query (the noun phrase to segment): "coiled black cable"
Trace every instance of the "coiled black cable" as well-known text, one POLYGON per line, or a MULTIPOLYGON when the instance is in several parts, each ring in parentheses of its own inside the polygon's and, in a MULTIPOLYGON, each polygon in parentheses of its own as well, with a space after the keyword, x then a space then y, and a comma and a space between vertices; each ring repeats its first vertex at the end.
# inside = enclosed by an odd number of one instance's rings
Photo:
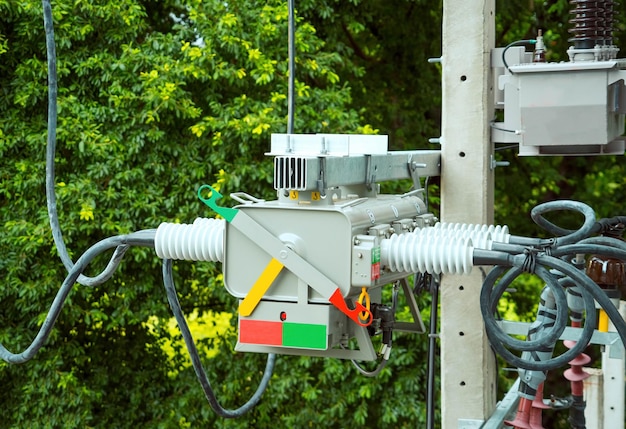
POLYGON ((532 361, 521 358, 511 352, 508 348, 523 351, 541 351, 552 348, 566 327, 567 320, 563 320, 562 312, 567 313, 567 300, 563 289, 558 284, 555 277, 546 269, 540 266, 537 267, 537 273, 553 291, 557 305, 557 318, 554 325, 545 335, 536 340, 523 341, 515 339, 504 332, 498 324, 494 315, 497 302, 506 288, 523 272, 519 267, 511 267, 499 266, 491 270, 485 279, 480 298, 481 310, 488 338, 494 350, 508 362, 517 367, 530 370, 545 371, 561 367, 573 359, 587 347, 595 328, 595 323, 590 320, 595 320, 595 308, 593 299, 589 293, 583 293, 583 297, 587 314, 587 319, 580 337, 576 345, 563 354, 544 361, 532 361), (493 286, 502 273, 505 273, 495 287, 493 286))
POLYGON ((595 328, 595 301, 604 309, 616 328, 622 342, 626 344, 626 323, 604 291, 597 285, 579 268, 568 262, 576 254, 594 254, 626 260, 626 243, 610 237, 592 237, 590 235, 605 231, 618 224, 626 222, 626 217, 620 216, 600 220, 596 222, 593 210, 585 204, 574 201, 562 200, 537 205, 531 212, 532 219, 540 226, 558 237, 551 239, 536 239, 524 237, 512 237, 511 244, 494 244, 493 250, 474 250, 474 265, 495 265, 484 281, 480 299, 481 310, 487 335, 494 349, 508 362, 522 369, 544 371, 565 365, 583 351, 589 342, 595 328), (522 341, 513 338, 502 330, 495 317, 497 303, 506 289, 522 272, 530 272, 540 277, 552 291, 557 305, 557 316, 553 327, 539 339, 522 341), (568 310, 565 287, 578 286, 583 299, 586 322, 574 347, 561 355, 544 361, 531 361, 519 357, 509 350, 528 351, 539 351, 552 348, 565 329, 568 310), (564 229, 546 220, 543 214, 558 210, 577 211, 585 216, 584 224, 577 230, 564 229), (557 272, 564 277, 558 278, 550 271, 557 272))

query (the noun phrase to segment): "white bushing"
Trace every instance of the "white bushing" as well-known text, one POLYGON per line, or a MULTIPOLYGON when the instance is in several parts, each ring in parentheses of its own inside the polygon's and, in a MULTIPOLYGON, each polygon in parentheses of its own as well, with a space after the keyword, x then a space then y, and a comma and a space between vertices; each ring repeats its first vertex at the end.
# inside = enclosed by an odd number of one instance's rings
POLYGON ((459 231, 430 228, 423 228, 407 234, 394 234, 388 239, 383 239, 381 243, 381 264, 385 266, 392 271, 399 272, 413 272, 442 274, 466 274, 471 273, 473 257, 473 249, 472 240, 459 231))
POLYGON ((155 238, 155 249, 157 254, 160 258, 177 260, 200 261, 223 262, 224 254, 224 241, 225 219, 203 218, 197 218, 193 224, 185 224, 163 223, 158 227, 155 238))

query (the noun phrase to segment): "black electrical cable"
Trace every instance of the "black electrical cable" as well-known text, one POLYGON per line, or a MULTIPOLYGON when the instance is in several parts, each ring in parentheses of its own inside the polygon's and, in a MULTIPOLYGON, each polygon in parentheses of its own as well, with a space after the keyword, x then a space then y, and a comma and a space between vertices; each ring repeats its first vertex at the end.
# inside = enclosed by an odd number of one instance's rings
MULTIPOLYGON (((500 296, 515 278, 524 271, 516 267, 507 270, 508 267, 496 266, 487 276, 480 296, 481 310, 485 324, 485 329, 490 342, 495 351, 509 363, 519 368, 530 370, 545 371, 564 366, 586 348, 593 334, 595 326, 595 307, 592 295, 585 290, 582 292, 587 318, 580 337, 574 346, 563 354, 544 361, 532 361, 521 358, 510 352, 508 348, 520 350, 526 347, 516 348, 522 342, 514 339, 504 332, 497 323, 494 316, 494 309, 500 296), (506 271, 491 294, 489 292, 496 280, 506 271)), ((546 269, 538 266, 537 274, 549 285, 554 281, 554 276, 546 269)), ((562 332, 566 326, 559 320, 550 331, 553 338, 555 332, 562 332)), ((559 298, 555 296, 558 312, 564 305, 567 312, 567 302, 562 299, 559 293, 559 298)), ((537 347, 536 350, 551 349, 554 343, 537 347)), ((555 258, 549 257, 552 261, 560 261, 555 258)), ((563 290, 559 287, 551 290, 563 290)))
POLYGON ((554 249, 551 254, 553 257, 560 257, 575 254, 595 254, 622 260, 626 260, 626 243, 622 242, 623 247, 613 247, 605 245, 600 245, 588 242, 580 244, 573 244, 554 249))
POLYGON ((508 244, 503 245, 494 243, 494 248, 502 249, 506 251, 506 245, 513 245, 545 248, 568 244, 578 241, 600 231, 607 226, 607 220, 595 222, 595 215, 592 209, 587 205, 580 202, 568 200, 559 200, 541 204, 533 208, 531 212, 531 216, 534 222, 551 233, 559 237, 546 239, 517 236, 511 235, 508 244), (579 212, 584 215, 585 219, 583 225, 577 230, 571 230, 560 227, 546 220, 542 214, 560 210, 567 210, 579 212))
POLYGON ((523 40, 519 40, 511 43, 504 48, 502 54, 502 60, 503 64, 507 71, 508 71, 513 74, 513 73, 510 69, 508 64, 506 60, 506 53, 510 48, 514 46, 518 46, 528 44, 535 44, 537 40, 533 39, 527 39, 523 40))
POLYGON ((430 280, 431 302, 431 308, 429 334, 428 356, 427 393, 427 429, 434 429, 435 421, 435 387, 436 358, 437 339, 438 335, 437 330, 439 287, 439 283, 435 277, 431 276, 430 280))
POLYGON ((541 204, 534 207, 531 211, 530 215, 534 222, 541 227, 552 234, 559 236, 556 240, 556 245, 570 244, 581 240, 588 237, 593 231, 596 224, 595 214, 592 208, 585 204, 580 202, 567 200, 558 200, 541 204), (584 215, 585 219, 583 225, 577 230, 571 230, 560 227, 545 219, 542 214, 562 210, 566 210, 578 212, 584 215))
POLYGON ((544 371, 562 366, 582 352, 591 339, 595 326, 595 301, 601 306, 615 325, 622 342, 626 342, 626 323, 603 290, 584 274, 580 267, 572 265, 569 261, 572 255, 593 253, 626 261, 626 242, 610 237, 591 237, 592 234, 606 231, 626 221, 626 217, 620 216, 595 221, 595 214, 591 208, 583 203, 565 200, 546 203, 536 206, 531 212, 531 217, 538 225, 559 237, 547 240, 512 237, 513 244, 494 243, 493 250, 474 250, 474 265, 497 265, 486 278, 481 293, 480 301, 487 334, 493 348, 508 362, 524 369, 544 371), (499 299, 512 282, 524 271, 534 273, 544 280, 553 293, 557 306, 557 318, 554 325, 542 341, 521 341, 513 339, 498 326, 494 316, 499 299), (567 302, 563 288, 577 286, 583 298, 586 321, 581 334, 574 347, 562 355, 543 361, 536 362, 523 359, 510 352, 509 349, 526 351, 550 349, 565 328, 563 313, 567 315, 567 302), (578 211, 586 217, 583 224, 578 230, 571 230, 560 227, 546 220, 542 214, 559 210, 578 211), (556 279, 548 269, 559 273, 564 277, 556 279))
POLYGON ((485 279, 480 298, 481 309, 486 327, 490 329, 491 338, 511 348, 522 351, 530 351, 553 345, 559 338, 567 325, 568 317, 567 297, 564 290, 558 283, 555 277, 542 266, 536 266, 536 274, 543 279, 552 291, 557 303, 557 315, 553 328, 549 330, 540 338, 532 340, 518 340, 509 336, 499 328, 494 315, 497 309, 497 303, 505 291, 518 276, 524 272, 520 267, 514 267, 507 271, 495 286, 495 282, 501 273, 505 271, 507 267, 501 266, 492 270, 485 279))
POLYGON ((600 245, 604 247, 612 247, 620 249, 626 251, 626 242, 619 239, 614 238, 605 236, 599 236, 595 237, 590 237, 580 241, 577 245, 592 244, 600 245))
MULTIPOLYGON (((72 270, 74 264, 69 255, 62 234, 59 222, 55 189, 55 160, 58 111, 57 106, 58 91, 57 74, 57 61, 54 34, 54 28, 50 0, 42 0, 44 25, 46 37, 46 48, 48 75, 48 112, 46 158, 46 183, 45 188, 48 216, 54 242, 62 262, 68 272, 72 270)), ((128 247, 122 246, 115 250, 111 259, 103 271, 95 277, 88 277, 81 274, 76 282, 88 286, 95 286, 103 283, 109 279, 114 273, 122 259, 128 247)))
POLYGON ((613 227, 620 225, 626 225, 626 216, 614 216, 616 217, 606 218, 600 219, 594 227, 593 232, 596 233, 604 233, 608 231, 613 227))
POLYGON ((73 286, 80 275, 94 258, 106 251, 112 248, 135 246, 154 247, 154 238, 157 230, 144 230, 125 235, 110 237, 99 242, 89 248, 77 261, 72 267, 59 289, 42 325, 39 330, 35 338, 27 348, 22 353, 12 353, 0 343, 0 358, 7 362, 15 364, 24 363, 31 359, 45 343, 50 334, 66 300, 73 286))
POLYGON ((223 408, 219 403, 209 381, 205 370, 201 362, 199 354, 183 313, 177 295, 173 279, 172 266, 172 261, 169 259, 163 259, 163 279, 168 301, 178 325, 190 356, 194 370, 207 399, 213 410, 220 416, 226 418, 234 418, 239 417, 251 410, 259 401, 263 393, 266 389, 271 378, 276 359, 275 354, 268 354, 267 362, 261 382, 252 396, 245 404, 238 408, 233 410, 223 408))
POLYGON ((383 357, 375 369, 371 371, 367 370, 360 365, 358 361, 351 359, 351 363, 360 374, 364 376, 372 378, 378 376, 380 373, 386 366, 388 359, 383 357))

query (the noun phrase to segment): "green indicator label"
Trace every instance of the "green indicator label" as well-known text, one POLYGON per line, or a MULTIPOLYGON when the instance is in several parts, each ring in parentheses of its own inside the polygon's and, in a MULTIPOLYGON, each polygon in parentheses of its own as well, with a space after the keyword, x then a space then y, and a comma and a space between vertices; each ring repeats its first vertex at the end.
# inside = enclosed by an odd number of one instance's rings
POLYGON ((374 264, 380 262, 380 258, 381 252, 380 247, 374 247, 371 252, 372 260, 372 264, 374 264))
POLYGON ((283 325, 283 347, 290 347, 316 349, 327 349, 327 334, 326 325, 311 324, 291 323, 285 322, 283 325))

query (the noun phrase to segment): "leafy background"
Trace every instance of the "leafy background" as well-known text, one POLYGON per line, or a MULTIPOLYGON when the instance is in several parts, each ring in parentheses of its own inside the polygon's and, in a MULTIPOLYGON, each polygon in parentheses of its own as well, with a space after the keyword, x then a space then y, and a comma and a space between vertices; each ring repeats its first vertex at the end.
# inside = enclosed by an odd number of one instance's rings
MULTIPOLYGON (((240 190, 271 200, 272 165, 266 157, 270 134, 287 130, 287 7, 284 1, 75 0, 53 3, 59 74, 59 111, 56 189, 63 233, 75 260, 90 244, 109 236, 154 227, 164 221, 192 222, 197 216, 213 216, 195 199, 195 189, 207 182, 227 193, 240 190)), ((149 249, 131 249, 116 276, 102 287, 75 287, 45 348, 29 363, 17 366, 0 363, 0 428, 86 427, 364 427, 424 427, 427 340, 426 336, 396 336, 392 362, 376 380, 360 377, 347 361, 281 356, 271 383, 260 405, 241 420, 220 420, 207 406, 171 317, 162 287, 160 263, 149 249)), ((296 132, 373 133, 389 134, 391 149, 431 148, 427 138, 440 135, 440 69, 426 60, 441 54, 441 1, 305 0, 297 2, 296 132)), ((0 270, 4 280, 0 292, 0 342, 12 350, 21 350, 31 342, 65 274, 52 244, 44 200, 44 158, 46 135, 47 76, 41 2, 0 0, 0 209, 3 231, 0 235, 0 270)), ((534 205, 547 200, 570 198, 587 202, 602 216, 620 215, 625 180, 621 157, 518 158, 513 150, 498 150, 498 158, 512 163, 497 171, 495 219, 519 235, 540 235, 527 214, 534 205)), ((177 263, 175 276, 184 310, 189 315, 217 393, 225 406, 234 407, 246 401, 260 380, 265 356, 233 352, 236 302, 224 291, 220 265, 205 263, 177 263)), ((497 1, 497 45, 535 36, 540 27, 546 36, 550 61, 564 60, 567 40, 568 1, 497 1)), ((532 318, 541 284, 528 280, 503 305, 520 318, 532 318)), ((544 425, 565 428, 565 413, 546 413, 544 425)), ((418 297, 424 319, 428 321, 430 296, 418 297)), ((618 46, 625 46, 624 22, 617 25, 618 46)), ((551 385, 567 387, 558 373, 551 385)), ((625 18, 626 5, 620 5, 617 16, 625 18)), ((93 273, 107 262, 95 260, 93 273)), ((506 390, 507 378, 501 378, 501 390, 506 390)), ((432 199, 437 202, 435 182, 432 199)))

